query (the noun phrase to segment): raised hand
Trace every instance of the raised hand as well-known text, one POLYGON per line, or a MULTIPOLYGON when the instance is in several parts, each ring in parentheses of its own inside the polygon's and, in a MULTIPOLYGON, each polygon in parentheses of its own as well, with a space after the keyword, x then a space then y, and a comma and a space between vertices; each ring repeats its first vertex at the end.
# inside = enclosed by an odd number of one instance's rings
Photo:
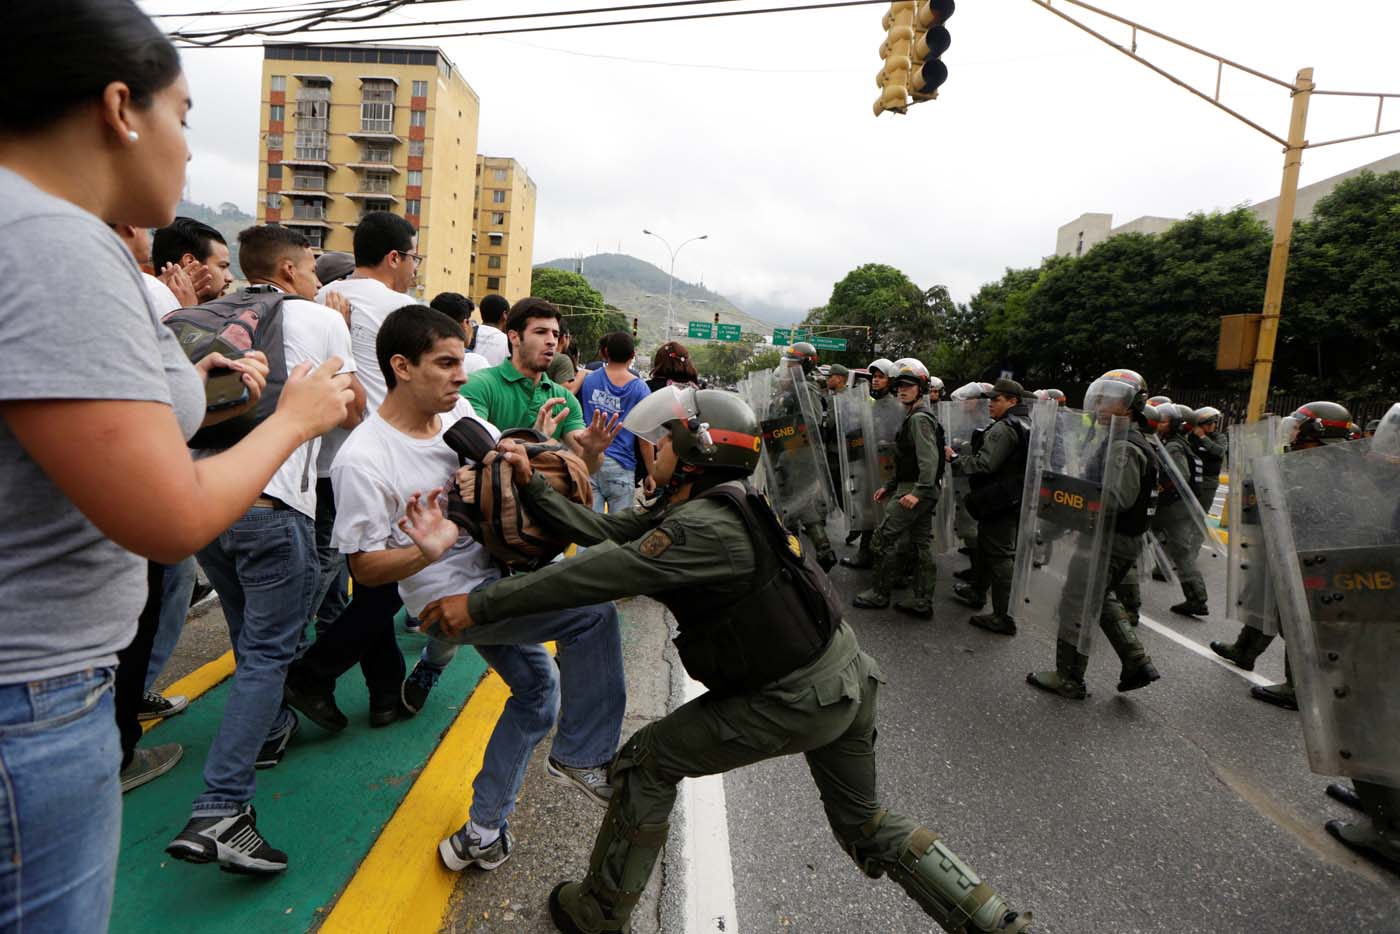
POLYGON ((442 511, 441 498, 444 488, 438 487, 425 494, 415 493, 410 497, 403 517, 399 519, 398 526, 418 548, 428 562, 435 562, 450 550, 457 542, 461 534, 456 524, 446 517, 442 511))

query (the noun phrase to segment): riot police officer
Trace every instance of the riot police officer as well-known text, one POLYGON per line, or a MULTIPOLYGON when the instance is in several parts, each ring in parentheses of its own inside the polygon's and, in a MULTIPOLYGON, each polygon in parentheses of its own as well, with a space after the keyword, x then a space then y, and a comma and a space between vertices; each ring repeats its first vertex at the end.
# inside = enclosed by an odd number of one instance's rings
POLYGON ((954 585, 955 596, 975 609, 982 609, 989 588, 992 596, 992 613, 971 616, 970 624, 998 634, 1015 635, 1016 626, 1009 607, 1020 507, 1028 455, 1030 428, 1025 400, 1028 395, 1018 382, 1002 378, 994 384, 989 406, 993 424, 974 433, 968 445, 951 460, 953 474, 967 478, 971 489, 963 501, 977 523, 976 551, 973 557, 973 581, 954 585))
MULTIPOLYGON (((894 362, 885 358, 878 358, 868 364, 873 419, 876 431, 877 457, 883 482, 893 475, 894 440, 905 414, 902 407, 893 395, 890 379, 894 371, 894 362)), ((871 549, 873 529, 848 535, 847 544, 859 541, 855 555, 842 557, 839 561, 842 565, 858 569, 873 568, 874 559, 871 549)))
POLYGON ((1190 427, 1194 420, 1194 411, 1182 404, 1156 406, 1159 416, 1157 431, 1179 475, 1189 488, 1179 489, 1177 483, 1164 474, 1156 512, 1152 525, 1177 572, 1185 600, 1171 607, 1171 611, 1183 615, 1208 616, 1207 591, 1197 560, 1203 537, 1191 515, 1187 497, 1199 502, 1203 480, 1203 463, 1188 441, 1190 427))
POLYGON ((1223 439, 1221 429, 1223 414, 1216 407, 1206 406, 1195 410, 1195 422, 1191 429, 1188 441, 1202 462, 1202 487, 1200 493, 1200 501, 1203 509, 1208 515, 1214 504, 1214 500, 1219 487, 1219 480, 1227 449, 1223 439))
POLYGON ((770 417, 799 416, 807 423, 807 444, 815 446, 812 452, 801 450, 784 453, 777 458, 773 468, 778 479, 777 497, 789 529, 806 534, 816 550, 816 560, 826 571, 838 563, 826 527, 828 511, 835 498, 826 461, 823 439, 830 431, 827 409, 814 377, 818 360, 816 348, 810 342, 800 341, 791 345, 782 358, 784 375, 779 381, 779 391, 770 409, 770 417), (793 494, 786 504, 783 499, 789 490, 793 494))
MULTIPOLYGON (((1330 401, 1317 401, 1301 406, 1283 420, 1283 441, 1286 450, 1307 450, 1329 444, 1343 443, 1349 440, 1351 415, 1346 406, 1330 401)), ((1246 671, 1252 671, 1257 659, 1276 638, 1248 625, 1242 627, 1233 644, 1213 640, 1209 646, 1217 654, 1246 671)), ((1250 693, 1254 698, 1285 709, 1298 710, 1298 705, 1288 656, 1285 650, 1285 680, 1281 683, 1251 686, 1250 693)))
MULTIPOLYGON (((537 518, 589 548, 576 558, 430 604, 421 616, 426 629, 439 638, 514 615, 645 593, 664 603, 680 624, 676 644, 686 671, 709 691, 632 735, 609 768, 613 792, 583 880, 556 885, 548 899, 557 929, 572 934, 625 931, 664 845, 680 780, 724 772, 780 755, 801 752, 807 756, 829 823, 840 845, 869 877, 890 876, 946 931, 1024 933, 1031 916, 1014 912, 930 830, 879 805, 874 764, 876 698, 883 677, 875 660, 861 651, 824 574, 812 563, 747 479, 759 461, 759 427, 751 410, 733 393, 671 386, 659 390, 628 413, 624 427, 657 448, 655 477, 663 492, 655 506, 602 515, 570 502, 535 475, 519 448, 503 445, 524 498, 537 518)), ((410 519, 415 539, 425 549, 439 517, 431 503, 410 519)))
MULTIPOLYGON (((1147 396, 1146 381, 1135 371, 1121 369, 1109 371, 1089 386, 1083 407, 1103 424, 1120 415, 1133 421, 1125 436, 1098 453, 1097 474, 1104 475, 1111 463, 1114 483, 1101 491, 1107 505, 1114 509, 1114 527, 1098 621, 1122 665, 1117 690, 1123 692, 1145 687, 1160 677, 1113 592, 1139 554, 1155 500, 1158 472, 1153 451, 1143 431, 1146 424, 1143 414, 1147 396)), ((1089 657, 1062 633, 1057 640, 1056 669, 1029 673, 1027 683, 1069 699, 1082 700, 1088 695, 1084 680, 1089 657)), ((1076 581, 1066 581, 1067 595, 1076 581)))
POLYGON ((933 518, 944 476, 944 433, 926 399, 930 379, 925 365, 913 358, 904 358, 895 362, 892 383, 906 414, 895 439, 894 474, 874 495, 877 502, 886 503, 884 515, 872 536, 873 571, 870 588, 858 594, 852 602, 856 608, 879 609, 890 605, 890 595, 896 584, 896 562, 900 549, 909 548, 915 561, 911 598, 895 601, 894 609, 919 618, 931 619, 933 615, 932 597, 937 571, 932 552, 933 518))

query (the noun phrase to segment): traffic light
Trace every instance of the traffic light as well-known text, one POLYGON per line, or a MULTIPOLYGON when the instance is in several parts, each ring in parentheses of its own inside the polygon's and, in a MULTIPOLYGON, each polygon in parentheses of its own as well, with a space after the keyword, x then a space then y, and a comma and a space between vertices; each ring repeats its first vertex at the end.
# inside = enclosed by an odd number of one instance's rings
POLYGON ((944 24, 953 14, 955 7, 954 0, 924 0, 917 11, 913 25, 915 36, 912 48, 912 74, 910 93, 916 103, 937 98, 937 89, 947 80, 948 72, 945 63, 941 61, 941 56, 950 46, 950 35, 944 24))
POLYGON ((718 311, 715 311, 713 318, 714 326, 718 327, 719 323, 720 315, 718 311))
POLYGON ((888 35, 880 48, 880 54, 885 63, 877 75, 876 84, 882 91, 873 108, 876 117, 886 110, 904 114, 907 107, 910 83, 912 45, 914 41, 914 23, 916 3, 911 0, 898 0, 892 2, 882 21, 888 35))
POLYGON ((639 329, 639 317, 634 317, 632 321, 632 325, 631 334, 635 341, 637 337, 639 329))

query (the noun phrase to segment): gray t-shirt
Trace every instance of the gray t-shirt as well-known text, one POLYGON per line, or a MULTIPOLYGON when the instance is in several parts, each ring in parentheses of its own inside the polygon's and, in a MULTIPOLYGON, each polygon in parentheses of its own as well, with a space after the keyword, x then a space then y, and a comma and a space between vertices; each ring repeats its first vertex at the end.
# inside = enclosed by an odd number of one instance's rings
MULTIPOLYGON (((76 206, 43 192, 18 175, 0 167, 0 402, 43 399, 151 400, 173 406, 186 439, 196 431, 204 414, 204 392, 199 378, 170 331, 157 318, 133 258, 104 223, 76 206)), ((24 450, 0 416, 0 500, 6 507, 0 530, 0 684, 25 682, 115 663, 115 653, 131 641, 146 594, 145 561, 110 541, 74 506, 24 450)), ((99 439, 72 436, 73 456, 102 460, 99 439)))

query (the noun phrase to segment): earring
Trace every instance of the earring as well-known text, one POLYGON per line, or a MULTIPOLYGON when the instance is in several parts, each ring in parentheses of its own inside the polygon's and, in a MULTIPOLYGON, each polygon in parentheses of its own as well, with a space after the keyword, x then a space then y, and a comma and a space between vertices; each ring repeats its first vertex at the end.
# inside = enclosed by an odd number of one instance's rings
POLYGON ((131 130, 127 132, 127 137, 130 142, 137 142, 139 139, 139 135, 135 130, 131 130))

